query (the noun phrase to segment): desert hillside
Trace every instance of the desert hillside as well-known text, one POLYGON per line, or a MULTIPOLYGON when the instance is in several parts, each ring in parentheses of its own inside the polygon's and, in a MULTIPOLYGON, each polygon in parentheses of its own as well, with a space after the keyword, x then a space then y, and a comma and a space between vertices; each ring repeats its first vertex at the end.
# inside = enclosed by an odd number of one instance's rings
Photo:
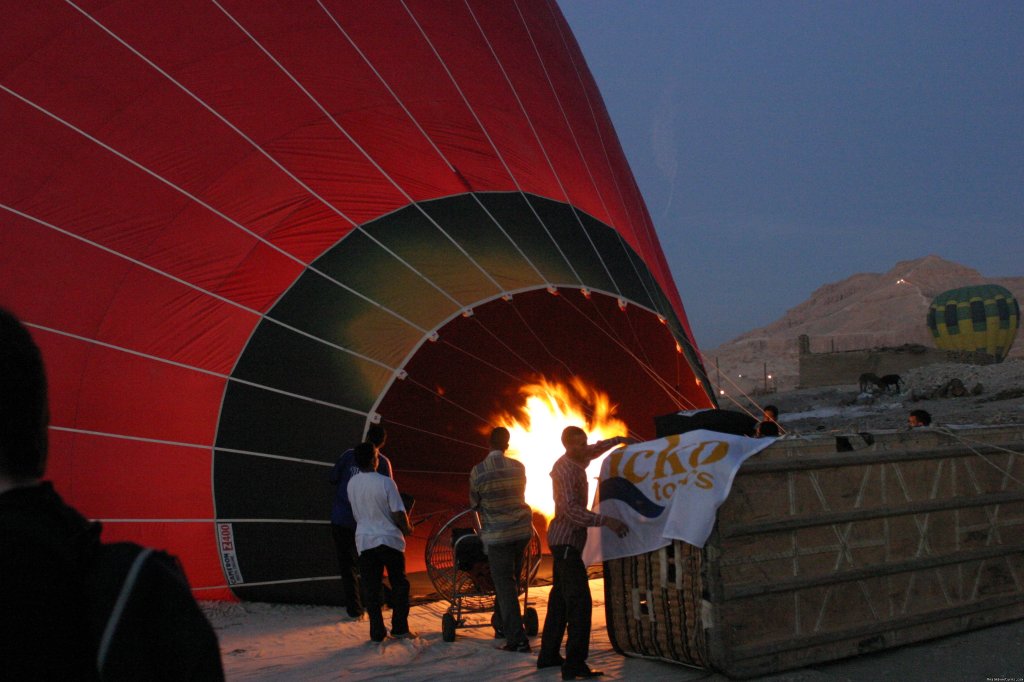
MULTIPOLYGON (((731 392, 737 389, 747 392, 773 384, 779 391, 795 387, 798 379, 798 336, 807 334, 812 352, 841 351, 916 344, 935 347, 925 323, 928 306, 935 296, 949 289, 983 283, 999 284, 1010 290, 1019 301, 1024 301, 1024 277, 987 277, 975 270, 930 254, 920 259, 899 262, 886 273, 860 273, 819 288, 806 300, 769 325, 748 332, 716 348, 702 349, 708 374, 713 382, 731 392)), ((1024 357, 1024 342, 1018 337, 1008 357, 1024 357)))

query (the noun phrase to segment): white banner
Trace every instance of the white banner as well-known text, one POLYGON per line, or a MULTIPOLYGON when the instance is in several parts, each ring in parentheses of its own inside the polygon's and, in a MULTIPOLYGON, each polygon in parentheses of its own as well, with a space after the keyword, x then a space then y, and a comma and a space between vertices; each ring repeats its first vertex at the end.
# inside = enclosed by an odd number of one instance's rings
POLYGON ((661 548, 678 539, 702 548, 713 528, 718 508, 728 496, 735 474, 744 461, 773 443, 776 438, 754 438, 704 430, 697 430, 656 440, 633 444, 613 452, 604 460, 599 480, 598 501, 593 510, 620 519, 629 526, 629 533, 622 539, 606 528, 590 528, 583 558, 588 565, 598 561, 642 554, 661 548))

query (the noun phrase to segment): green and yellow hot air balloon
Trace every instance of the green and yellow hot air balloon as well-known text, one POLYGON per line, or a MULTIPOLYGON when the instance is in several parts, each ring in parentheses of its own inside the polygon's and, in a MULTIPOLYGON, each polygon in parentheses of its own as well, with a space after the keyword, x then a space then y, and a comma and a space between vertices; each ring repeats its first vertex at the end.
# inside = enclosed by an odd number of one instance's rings
POLYGON ((939 349, 987 355, 995 362, 1002 361, 1012 345, 1020 325, 1020 307, 1012 293, 1002 286, 989 284, 957 288, 940 294, 931 302, 927 316, 927 324, 939 349))

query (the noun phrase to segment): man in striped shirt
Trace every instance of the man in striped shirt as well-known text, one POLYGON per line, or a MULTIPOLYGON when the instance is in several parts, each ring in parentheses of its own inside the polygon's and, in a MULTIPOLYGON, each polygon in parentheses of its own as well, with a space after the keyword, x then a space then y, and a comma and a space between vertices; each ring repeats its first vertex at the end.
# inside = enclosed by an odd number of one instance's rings
POLYGON ((616 437, 588 446, 586 433, 580 427, 570 426, 563 430, 561 438, 566 453, 557 460, 552 470, 555 516, 548 527, 547 540, 553 559, 553 584, 542 634, 541 650, 538 659, 537 668, 561 665, 562 680, 596 677, 604 674, 587 666, 592 610, 587 571, 581 556, 587 537, 587 526, 608 526, 621 537, 628 533, 628 526, 619 519, 591 512, 587 508, 588 485, 585 470, 588 463, 614 446, 635 442, 630 438, 616 437), (568 628, 565 659, 559 653, 562 639, 568 628))
POLYGON ((524 464, 504 456, 510 441, 510 433, 505 427, 498 427, 492 430, 489 440, 491 449, 486 458, 472 469, 470 476, 470 505, 480 512, 482 527, 480 535, 487 555, 495 590, 495 623, 501 623, 506 642, 503 650, 527 653, 531 651, 523 625, 518 596, 519 590, 518 579, 521 574, 524 551, 532 536, 532 510, 525 501, 526 474, 524 464))

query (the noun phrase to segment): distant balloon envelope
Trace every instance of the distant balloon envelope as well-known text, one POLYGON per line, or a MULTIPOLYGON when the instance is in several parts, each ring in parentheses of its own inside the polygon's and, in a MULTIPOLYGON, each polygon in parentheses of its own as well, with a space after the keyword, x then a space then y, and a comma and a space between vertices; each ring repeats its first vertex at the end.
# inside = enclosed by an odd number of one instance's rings
MULTIPOLYGON (((70 503, 103 522, 106 539, 133 538, 179 554, 198 597, 332 603, 341 598, 329 523, 333 489, 327 479, 337 455, 361 439, 369 423, 383 419, 396 480, 423 515, 467 506, 467 471, 485 455, 490 416, 513 409, 521 384, 577 376, 610 395, 636 436, 653 436, 655 415, 713 405, 676 286, 595 84, 555 0, 440 2, 429 0, 279 2, 71 3, 5 1, 0 46, 0 302, 25 320, 45 353, 52 402, 50 477, 70 503)), ((421 569, 427 522, 409 543, 410 570, 421 569)))
POLYGON ((936 346, 941 349, 986 356, 996 362, 1003 361, 1013 343, 1020 325, 1020 310, 1018 302, 1008 290, 999 285, 979 285, 959 288, 944 292, 935 297, 930 306, 927 317, 927 324, 935 340, 936 346))

